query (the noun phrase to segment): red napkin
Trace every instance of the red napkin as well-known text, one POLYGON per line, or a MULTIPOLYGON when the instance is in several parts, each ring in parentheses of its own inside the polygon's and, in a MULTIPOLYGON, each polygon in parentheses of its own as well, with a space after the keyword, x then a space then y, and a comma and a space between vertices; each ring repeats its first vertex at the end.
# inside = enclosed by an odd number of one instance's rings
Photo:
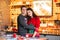
POLYGON ((16 38, 16 33, 14 33, 13 36, 13 38, 16 38))

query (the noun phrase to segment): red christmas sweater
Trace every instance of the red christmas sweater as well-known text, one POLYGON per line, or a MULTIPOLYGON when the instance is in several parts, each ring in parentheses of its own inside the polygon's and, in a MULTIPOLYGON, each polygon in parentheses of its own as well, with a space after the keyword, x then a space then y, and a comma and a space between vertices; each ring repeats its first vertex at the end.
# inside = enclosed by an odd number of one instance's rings
POLYGON ((35 18, 30 18, 32 19, 28 20, 27 24, 28 22, 28 26, 31 22, 33 24, 36 29, 35 30, 35 31, 39 31, 38 30, 40 26, 40 22, 39 17, 33 17, 35 18))

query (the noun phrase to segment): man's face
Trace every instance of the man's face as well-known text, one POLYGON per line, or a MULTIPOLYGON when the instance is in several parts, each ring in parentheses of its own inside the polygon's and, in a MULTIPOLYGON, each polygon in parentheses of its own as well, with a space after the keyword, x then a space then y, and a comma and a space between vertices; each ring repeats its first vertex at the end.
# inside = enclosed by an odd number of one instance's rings
POLYGON ((27 15, 27 8, 25 7, 22 8, 22 13, 25 15, 27 15))

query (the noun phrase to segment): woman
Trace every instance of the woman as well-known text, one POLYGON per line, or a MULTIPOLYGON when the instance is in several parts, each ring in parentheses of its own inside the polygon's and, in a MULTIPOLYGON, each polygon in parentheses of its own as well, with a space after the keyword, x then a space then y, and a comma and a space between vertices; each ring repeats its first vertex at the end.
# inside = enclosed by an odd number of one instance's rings
POLYGON ((39 38, 38 28, 39 30, 40 25, 40 21, 38 16, 36 16, 36 15, 32 9, 30 8, 27 9, 28 19, 28 23, 27 21, 28 25, 33 24, 35 28, 36 28, 34 32, 33 37, 38 36, 39 38))

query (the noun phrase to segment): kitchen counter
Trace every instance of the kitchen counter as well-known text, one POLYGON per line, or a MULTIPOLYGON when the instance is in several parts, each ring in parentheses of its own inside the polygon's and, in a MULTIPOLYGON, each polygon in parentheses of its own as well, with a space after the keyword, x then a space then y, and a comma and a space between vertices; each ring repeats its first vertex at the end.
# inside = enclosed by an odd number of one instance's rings
POLYGON ((13 37, 13 34, 8 34, 6 35, 1 37, 0 35, 0 40, 48 40, 48 39, 44 37, 45 38, 36 38, 28 37, 24 37, 17 35, 15 36, 17 37, 13 37))

